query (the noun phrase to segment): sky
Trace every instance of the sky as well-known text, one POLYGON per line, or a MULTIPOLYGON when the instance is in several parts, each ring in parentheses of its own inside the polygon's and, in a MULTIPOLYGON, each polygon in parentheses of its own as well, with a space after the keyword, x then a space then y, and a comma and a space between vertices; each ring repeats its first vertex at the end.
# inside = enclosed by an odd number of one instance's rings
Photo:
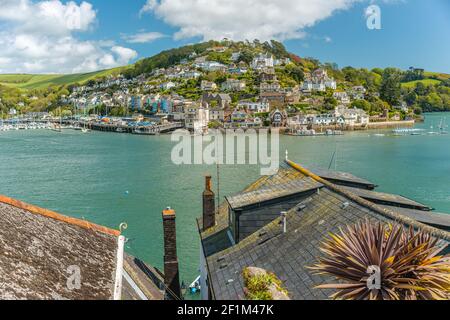
POLYGON ((163 50, 212 39, 220 40, 226 37, 234 40, 275 39, 283 42, 290 51, 302 57, 312 57, 324 62, 337 63, 339 67, 349 66, 370 68, 391 66, 405 69, 411 66, 424 68, 430 71, 450 73, 450 1, 446 0, 129 0, 86 0, 82 1, 44 0, 0 0, 0 73, 76 73, 93 71, 125 65, 158 53, 163 50))

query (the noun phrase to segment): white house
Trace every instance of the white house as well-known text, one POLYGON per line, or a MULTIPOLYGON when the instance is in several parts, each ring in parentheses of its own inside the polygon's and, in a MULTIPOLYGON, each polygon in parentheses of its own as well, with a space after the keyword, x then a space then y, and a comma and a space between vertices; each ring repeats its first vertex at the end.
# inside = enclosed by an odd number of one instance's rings
POLYGON ((342 91, 338 91, 340 92, 335 92, 333 93, 333 97, 341 103, 344 104, 350 104, 350 98, 349 96, 346 92, 342 91))
POLYGON ((314 118, 313 123, 316 125, 322 125, 326 126, 334 124, 336 121, 336 119, 334 115, 329 113, 325 114, 322 114, 318 115, 314 118))
POLYGON ((251 112, 256 113, 262 113, 269 112, 270 110, 270 104, 267 100, 264 100, 256 102, 248 101, 240 101, 238 104, 238 108, 244 108, 251 112))
POLYGON ((162 83, 160 86, 160 88, 164 90, 168 90, 172 88, 176 87, 176 83, 170 81, 168 82, 162 83))
POLYGON ((337 106, 335 109, 334 116, 336 119, 340 117, 344 119, 345 124, 350 126, 359 125, 367 125, 369 122, 369 116, 364 110, 355 108, 348 108, 344 106, 337 106))
POLYGON ((274 57, 270 54, 261 54, 256 57, 253 60, 251 64, 251 67, 254 69, 258 70, 269 67, 274 67, 274 57))
POLYGON ((209 115, 209 110, 200 104, 193 104, 186 107, 185 110, 185 128, 195 133, 202 133, 207 131, 208 125, 210 120, 209 115))

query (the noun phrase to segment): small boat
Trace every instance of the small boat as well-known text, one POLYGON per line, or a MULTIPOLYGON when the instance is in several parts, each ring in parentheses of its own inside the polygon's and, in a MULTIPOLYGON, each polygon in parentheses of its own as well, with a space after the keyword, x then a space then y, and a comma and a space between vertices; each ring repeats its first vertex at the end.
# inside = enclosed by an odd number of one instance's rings
POLYGON ((201 291, 200 280, 201 276, 200 275, 190 284, 189 289, 189 290, 191 294, 195 294, 201 291))
POLYGON ((83 128, 81 129, 82 133, 89 133, 90 131, 90 130, 86 128, 83 128))

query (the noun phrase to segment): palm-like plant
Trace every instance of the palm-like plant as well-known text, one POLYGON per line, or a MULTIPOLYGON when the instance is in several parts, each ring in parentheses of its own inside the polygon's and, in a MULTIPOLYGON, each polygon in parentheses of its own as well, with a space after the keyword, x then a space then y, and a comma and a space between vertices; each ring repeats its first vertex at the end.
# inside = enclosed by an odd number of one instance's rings
POLYGON ((344 232, 341 228, 339 235, 333 234, 322 244, 321 251, 325 254, 312 269, 315 273, 330 275, 337 279, 339 283, 321 285, 315 288, 338 290, 330 297, 336 299, 367 299, 376 300, 423 299, 450 299, 450 257, 438 255, 446 248, 429 234, 421 231, 415 233, 413 229, 405 230, 400 224, 387 225, 380 223, 372 223, 368 220, 351 226, 347 226, 344 232), (373 283, 378 277, 378 282, 373 283))

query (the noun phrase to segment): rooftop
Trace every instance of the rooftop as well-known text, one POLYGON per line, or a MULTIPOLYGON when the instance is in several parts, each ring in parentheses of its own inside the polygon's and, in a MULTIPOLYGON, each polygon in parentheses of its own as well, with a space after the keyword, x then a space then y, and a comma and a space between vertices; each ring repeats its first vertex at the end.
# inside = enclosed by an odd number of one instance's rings
POLYGON ((42 209, 5 197, 0 197, 0 242, 1 246, 0 261, 0 299, 54 299, 89 300, 93 299, 106 300, 113 299, 114 295, 115 274, 117 261, 118 239, 119 232, 83 221, 66 217, 50 211, 42 209), (81 289, 69 289, 68 283, 72 281, 74 266, 81 271, 81 289))
POLYGON ((316 170, 315 172, 328 177, 333 181, 357 182, 361 189, 339 186, 292 162, 288 161, 282 165, 278 173, 272 176, 262 177, 242 192, 240 199, 238 194, 232 197, 231 208, 249 204, 254 205, 258 200, 263 208, 266 201, 280 196, 285 196, 285 191, 280 191, 291 186, 305 186, 314 181, 316 189, 308 198, 300 201, 286 213, 287 230, 284 234, 280 216, 256 232, 235 244, 228 238, 228 212, 226 204, 222 204, 216 217, 217 224, 214 228, 201 232, 203 249, 206 254, 212 294, 214 298, 219 300, 236 299, 244 299, 242 271, 245 267, 258 267, 274 273, 282 282, 292 299, 327 299, 330 293, 326 290, 313 289, 313 287, 329 281, 325 277, 312 274, 306 267, 313 265, 321 254, 319 248, 320 244, 330 232, 338 232, 341 227, 366 219, 377 221, 391 222, 396 221, 408 227, 427 230, 445 242, 450 241, 450 233, 446 232, 450 223, 450 215, 431 213, 433 212, 399 207, 404 204, 419 204, 414 201, 400 196, 368 191, 366 186, 376 186, 363 179, 348 174, 316 170), (389 205, 380 205, 366 199, 389 199, 389 205), (248 195, 253 195, 252 200, 248 200, 248 195), (236 200, 241 199, 242 203, 236 200))

